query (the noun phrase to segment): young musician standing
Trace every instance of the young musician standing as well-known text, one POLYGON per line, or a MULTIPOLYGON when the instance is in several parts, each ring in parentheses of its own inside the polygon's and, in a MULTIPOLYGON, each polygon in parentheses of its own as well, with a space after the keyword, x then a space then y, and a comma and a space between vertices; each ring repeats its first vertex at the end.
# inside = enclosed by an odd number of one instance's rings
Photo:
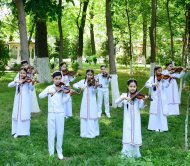
POLYGON ((148 128, 150 130, 158 131, 162 132, 164 131, 168 131, 168 126, 167 119, 168 111, 167 102, 164 90, 164 88, 168 86, 168 80, 160 79, 158 78, 161 77, 162 68, 160 67, 155 67, 154 70, 154 76, 151 76, 147 82, 146 81, 146 86, 147 88, 151 88, 151 96, 153 100, 150 104, 150 112, 148 128))
POLYGON ((163 71, 162 74, 167 75, 169 75, 170 76, 169 81, 169 86, 165 88, 165 93, 167 98, 169 115, 179 115, 180 113, 179 108, 180 100, 179 96, 178 87, 176 79, 179 79, 183 77, 185 73, 183 70, 179 73, 176 73, 174 69, 173 71, 173 65, 172 63, 168 63, 167 65, 166 63, 166 70, 163 71))
POLYGON ((16 91, 14 101, 12 116, 12 136, 13 134, 15 139, 16 138, 19 136, 30 136, 30 120, 32 108, 32 104, 31 99, 32 99, 31 95, 31 91, 34 89, 32 83, 30 83, 26 82, 27 76, 27 70, 24 68, 22 68, 19 73, 19 79, 15 80, 7 85, 9 86, 7 87, 15 87, 16 85, 16 91))
POLYGON ((83 96, 81 104, 80 113, 80 135, 81 137, 90 138, 94 138, 99 135, 98 113, 96 98, 96 89, 98 85, 97 84, 94 78, 94 71, 90 69, 89 68, 86 72, 86 78, 73 85, 73 87, 79 89, 83 90, 83 96))
POLYGON ((64 94, 63 91, 59 91, 63 88, 60 85, 60 84, 62 77, 61 72, 58 71, 53 73, 53 80, 54 84, 49 86, 43 91, 39 94, 39 96, 41 99, 47 97, 48 97, 48 146, 49 154, 50 156, 54 155, 54 146, 55 136, 57 139, 56 148, 58 157, 61 161, 64 158, 62 152, 62 147, 64 131, 64 126, 65 110, 64 103, 66 103, 70 98, 69 96, 64 94))
MULTIPOLYGON (((76 77, 69 75, 68 69, 67 68, 67 64, 64 62, 63 61, 60 65, 61 75, 62 73, 62 78, 61 82, 65 84, 65 86, 71 87, 70 86, 70 82, 73 82, 76 78, 76 77)), ((66 118, 72 117, 72 98, 69 96, 71 95, 68 95, 70 98, 68 101, 69 102, 66 102, 64 106, 65 106, 65 107, 66 113, 65 111, 66 118)))
POLYGON ((124 103, 124 107, 123 134, 123 141, 122 139, 123 145, 122 152, 121 152, 123 157, 127 156, 128 157, 141 157, 140 151, 139 148, 142 144, 141 125, 140 109, 144 108, 144 103, 143 99, 141 99, 133 98, 137 92, 137 81, 133 79, 129 79, 127 83, 128 87, 128 91, 127 93, 123 93, 116 101, 117 104, 122 103, 120 102, 124 103))
POLYGON ((109 83, 111 79, 111 77, 106 71, 106 67, 107 66, 103 65, 99 68, 101 69, 101 73, 99 74, 95 77, 97 81, 98 81, 101 86, 102 87, 98 87, 98 117, 101 117, 102 111, 102 104, 104 98, 105 113, 108 118, 112 117, 110 115, 109 98, 109 83))

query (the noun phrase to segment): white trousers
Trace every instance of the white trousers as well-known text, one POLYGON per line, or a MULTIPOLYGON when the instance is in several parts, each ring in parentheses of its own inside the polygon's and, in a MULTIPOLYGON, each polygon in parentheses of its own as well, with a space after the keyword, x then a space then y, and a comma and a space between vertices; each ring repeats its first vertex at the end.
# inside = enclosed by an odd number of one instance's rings
POLYGON ((64 122, 65 114, 63 113, 48 113, 48 145, 49 153, 50 155, 54 154, 54 149, 55 135, 57 138, 56 146, 57 154, 62 154, 62 147, 64 131, 64 122))
POLYGON ((109 99, 109 89, 107 88, 99 88, 98 91, 98 112, 101 116, 102 110, 102 104, 104 98, 105 113, 107 114, 110 114, 109 99))
MULTIPOLYGON (((70 96, 70 98, 65 104, 64 102, 65 112, 65 116, 68 117, 72 117, 72 99, 70 96)), ((71 95, 69 94, 68 94, 69 96, 71 95)))

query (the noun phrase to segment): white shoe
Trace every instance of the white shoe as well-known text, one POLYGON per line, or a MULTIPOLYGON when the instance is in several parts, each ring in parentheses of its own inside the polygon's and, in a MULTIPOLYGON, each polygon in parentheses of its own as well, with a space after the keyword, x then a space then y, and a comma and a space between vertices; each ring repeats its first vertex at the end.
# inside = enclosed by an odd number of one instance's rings
POLYGON ((107 118, 111 118, 111 117, 110 113, 108 113, 106 114, 107 118))
POLYGON ((64 158, 62 154, 58 154, 58 158, 61 160, 65 159, 64 158))
POLYGON ((160 132, 165 132, 162 130, 160 130, 160 132))
POLYGON ((16 133, 14 136, 15 140, 18 136, 16 133))
POLYGON ((155 132, 159 132, 159 129, 156 129, 155 132))

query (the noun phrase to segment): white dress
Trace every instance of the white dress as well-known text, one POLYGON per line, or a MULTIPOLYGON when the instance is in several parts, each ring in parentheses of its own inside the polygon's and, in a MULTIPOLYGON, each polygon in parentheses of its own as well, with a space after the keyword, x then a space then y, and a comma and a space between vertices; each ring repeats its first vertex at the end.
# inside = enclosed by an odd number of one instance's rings
MULTIPOLYGON (((70 95, 71 94, 66 94, 71 98, 64 104, 65 110, 65 116, 68 117, 72 117, 72 99, 70 95)), ((66 86, 70 86, 70 82, 73 82, 76 78, 77 77, 68 76, 70 75, 65 75, 65 77, 62 73, 62 81, 66 86)))
POLYGON ((10 83, 9 82, 8 87, 12 87, 16 86, 16 91, 14 101, 12 116, 12 134, 15 134, 19 136, 27 135, 28 137, 30 134, 30 120, 32 108, 32 104, 31 99, 32 99, 31 92, 34 89, 31 83, 25 83, 20 86, 19 91, 18 90, 18 83, 14 83, 16 82, 14 81, 10 83))
POLYGON ((158 82, 155 75, 155 79, 152 75, 149 80, 146 82, 146 86, 147 88, 151 88, 151 96, 153 100, 150 104, 150 112, 148 128, 150 130, 155 130, 168 131, 168 125, 167 120, 168 110, 166 97, 164 91, 165 87, 169 86, 168 85, 168 81, 166 80, 162 80, 158 82), (154 92, 152 84, 157 82, 159 83, 158 84, 158 86, 154 92))
POLYGON ((180 113, 179 108, 180 100, 178 91, 178 87, 176 79, 181 78, 183 77, 185 73, 183 72, 179 73, 181 74, 173 73, 175 74, 170 74, 168 70, 164 70, 162 74, 169 75, 174 78, 171 79, 169 83, 169 86, 165 88, 165 92, 167 99, 168 105, 169 115, 179 115, 180 113))
POLYGON ((96 99, 96 89, 93 87, 89 87, 85 81, 86 80, 82 80, 72 86, 75 88, 82 88, 84 89, 83 94, 80 111, 80 136, 82 137, 89 138, 93 138, 99 135, 99 131, 98 116, 98 111, 96 99))
POLYGON ((133 103, 132 101, 131 103, 126 100, 122 100, 122 96, 127 96, 127 93, 123 93, 116 101, 116 104, 118 104, 122 102, 124 103, 124 109, 123 128, 123 138, 122 143, 123 141, 122 155, 129 157, 141 157, 140 151, 139 148, 142 144, 141 125, 140 109, 144 108, 144 102, 143 100, 135 99, 133 103))

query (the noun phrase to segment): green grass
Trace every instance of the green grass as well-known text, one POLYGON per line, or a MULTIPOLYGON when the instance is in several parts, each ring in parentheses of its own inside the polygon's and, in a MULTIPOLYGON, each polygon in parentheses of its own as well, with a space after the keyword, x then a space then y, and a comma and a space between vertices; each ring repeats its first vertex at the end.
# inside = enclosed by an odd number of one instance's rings
MULTIPOLYGON (((56 165, 97 166, 101 165, 114 166, 132 165, 145 166, 190 166, 190 151, 184 151, 184 128, 187 94, 187 90, 183 90, 181 109, 181 115, 177 117, 168 117, 169 127, 169 132, 159 133, 151 132, 147 130, 148 120, 149 102, 146 108, 142 112, 141 116, 142 122, 142 129, 143 143, 141 150, 142 158, 138 159, 121 159, 120 154, 122 144, 123 108, 111 109, 111 114, 112 118, 108 119, 104 116, 99 120, 100 130, 100 137, 93 139, 88 139, 80 138, 80 121, 79 114, 81 98, 83 96, 73 96, 73 118, 67 119, 65 123, 65 128, 63 148, 63 154, 67 158, 63 161, 58 160, 56 155, 50 158, 48 154, 47 139, 47 99, 39 100, 40 107, 42 111, 38 114, 32 117, 31 124, 31 137, 21 137, 15 140, 11 135, 11 117, 13 101, 14 100, 15 88, 7 88, 7 84, 12 81, 16 73, 10 73, 0 79, 0 165, 56 165)), ((148 78, 148 69, 137 67, 134 71, 134 77, 138 80, 138 84, 139 89, 143 86, 148 78)), ((118 71, 120 92, 126 92, 126 81, 129 79, 128 70, 121 68, 118 71)), ((37 94, 43 90, 48 84, 37 84, 36 86, 37 94)), ((96 74, 98 71, 98 66, 96 66, 96 74)), ((146 88, 144 92, 148 91, 146 88)))

